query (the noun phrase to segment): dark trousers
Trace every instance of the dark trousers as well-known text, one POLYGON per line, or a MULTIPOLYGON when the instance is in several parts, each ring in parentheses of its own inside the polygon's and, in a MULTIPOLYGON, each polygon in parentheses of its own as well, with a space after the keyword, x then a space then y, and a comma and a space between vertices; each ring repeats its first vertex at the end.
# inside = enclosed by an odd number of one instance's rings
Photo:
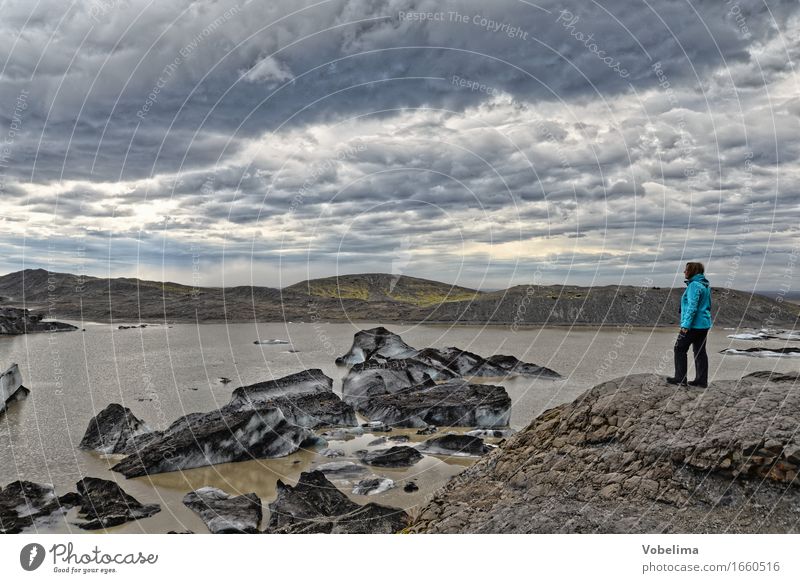
POLYGON ((693 348, 695 371, 695 382, 702 384, 707 384, 708 380, 708 359, 706 351, 706 340, 709 329, 690 329, 684 334, 679 333, 674 348, 675 377, 678 382, 685 382, 687 374, 687 353, 690 346, 694 347, 693 348))

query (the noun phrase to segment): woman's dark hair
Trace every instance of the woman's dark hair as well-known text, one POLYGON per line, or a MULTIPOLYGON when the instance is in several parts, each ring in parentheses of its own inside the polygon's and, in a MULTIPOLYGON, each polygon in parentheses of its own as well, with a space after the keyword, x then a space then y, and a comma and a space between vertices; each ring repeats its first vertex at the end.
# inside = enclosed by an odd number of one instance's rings
POLYGON ((699 274, 704 274, 704 267, 703 263, 697 262, 688 262, 686 265, 688 271, 687 275, 687 279, 691 279, 694 275, 699 274))

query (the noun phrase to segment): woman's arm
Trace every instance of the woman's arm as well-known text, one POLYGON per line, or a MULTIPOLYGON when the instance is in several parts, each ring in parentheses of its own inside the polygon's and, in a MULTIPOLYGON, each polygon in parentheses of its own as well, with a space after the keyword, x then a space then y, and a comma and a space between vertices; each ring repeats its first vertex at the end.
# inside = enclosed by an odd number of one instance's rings
POLYGON ((693 320, 698 310, 700 299, 702 295, 702 284, 693 281, 688 285, 686 293, 687 295, 687 308, 684 313, 681 314, 681 328, 689 329, 693 320))

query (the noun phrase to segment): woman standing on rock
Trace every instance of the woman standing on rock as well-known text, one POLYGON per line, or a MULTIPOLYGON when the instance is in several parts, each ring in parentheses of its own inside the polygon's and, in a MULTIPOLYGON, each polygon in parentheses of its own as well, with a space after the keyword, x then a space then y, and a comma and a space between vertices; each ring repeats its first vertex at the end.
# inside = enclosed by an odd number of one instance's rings
POLYGON ((674 346, 675 376, 666 378, 668 383, 684 386, 690 385, 706 388, 708 381, 708 359, 706 351, 706 341, 708 332, 711 326, 711 291, 709 282, 704 275, 704 264, 697 262, 688 262, 684 271, 687 287, 681 298, 681 318, 679 334, 674 346), (693 347, 695 371, 695 380, 687 383, 687 354, 689 346, 693 347))

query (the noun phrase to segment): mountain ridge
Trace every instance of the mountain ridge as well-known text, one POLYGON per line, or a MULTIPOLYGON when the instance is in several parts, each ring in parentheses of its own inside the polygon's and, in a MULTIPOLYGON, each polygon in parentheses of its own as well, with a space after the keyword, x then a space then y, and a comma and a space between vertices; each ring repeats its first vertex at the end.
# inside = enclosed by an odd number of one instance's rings
MULTIPOLYGON (((368 321, 519 325, 596 325, 669 326, 678 324, 679 300, 684 288, 641 287, 614 285, 586 287, 567 285, 519 285, 500 291, 483 291, 411 276, 374 273, 337 276, 307 280, 279 288, 263 286, 199 287, 131 278, 102 278, 31 269, 0 276, 0 306, 47 310, 47 317, 99 321, 127 320, 180 322, 319 321, 368 321)), ((797 306, 739 290, 715 290, 714 321, 717 326, 795 328, 799 314, 797 306)))

